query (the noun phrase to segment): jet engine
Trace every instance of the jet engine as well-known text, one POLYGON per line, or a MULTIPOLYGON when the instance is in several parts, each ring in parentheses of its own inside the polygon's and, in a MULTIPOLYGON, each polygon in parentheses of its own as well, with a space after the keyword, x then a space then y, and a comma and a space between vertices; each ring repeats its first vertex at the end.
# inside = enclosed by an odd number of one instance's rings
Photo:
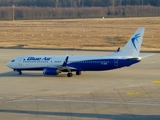
POLYGON ((44 68, 43 70, 43 74, 46 75, 57 75, 61 72, 55 68, 44 68))

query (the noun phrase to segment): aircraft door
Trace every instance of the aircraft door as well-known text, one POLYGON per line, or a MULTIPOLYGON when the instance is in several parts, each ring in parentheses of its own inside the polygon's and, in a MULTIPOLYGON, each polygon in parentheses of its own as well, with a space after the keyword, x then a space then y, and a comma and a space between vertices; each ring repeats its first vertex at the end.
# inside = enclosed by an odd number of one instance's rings
POLYGON ((52 64, 54 63, 53 58, 54 57, 51 58, 49 63, 53 63, 52 64))
POLYGON ((22 66, 22 60, 20 58, 18 65, 19 63, 19 66, 22 66))
POLYGON ((118 59, 115 59, 114 61, 114 65, 117 66, 118 66, 118 59))

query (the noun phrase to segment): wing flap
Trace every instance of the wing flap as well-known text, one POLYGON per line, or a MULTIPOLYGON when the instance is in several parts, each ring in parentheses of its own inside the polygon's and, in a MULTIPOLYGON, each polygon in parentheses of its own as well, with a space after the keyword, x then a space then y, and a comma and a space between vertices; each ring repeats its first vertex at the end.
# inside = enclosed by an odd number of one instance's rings
POLYGON ((61 66, 57 68, 57 69, 61 71, 66 70, 76 70, 76 68, 67 66, 61 66))

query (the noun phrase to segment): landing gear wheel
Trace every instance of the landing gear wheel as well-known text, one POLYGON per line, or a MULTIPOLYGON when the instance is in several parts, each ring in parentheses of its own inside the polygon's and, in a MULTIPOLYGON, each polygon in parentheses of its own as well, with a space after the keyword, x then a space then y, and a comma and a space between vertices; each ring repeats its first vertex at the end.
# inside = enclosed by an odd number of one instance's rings
POLYGON ((22 72, 20 70, 18 74, 21 75, 22 75, 22 72))
POLYGON ((72 73, 68 73, 67 75, 68 77, 72 77, 74 75, 72 73))
POLYGON ((81 75, 81 71, 76 71, 76 75, 81 75))

